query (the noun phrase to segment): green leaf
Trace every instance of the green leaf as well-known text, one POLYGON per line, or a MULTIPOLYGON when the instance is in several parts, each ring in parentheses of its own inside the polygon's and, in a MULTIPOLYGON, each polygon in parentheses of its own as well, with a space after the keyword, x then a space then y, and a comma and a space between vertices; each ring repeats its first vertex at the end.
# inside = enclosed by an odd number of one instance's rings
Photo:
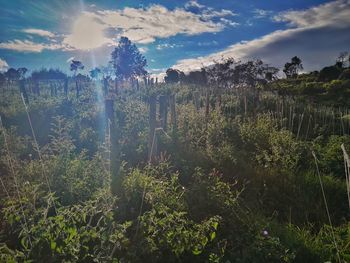
POLYGON ((211 242, 214 238, 215 240, 216 234, 216 232, 212 232, 210 235, 210 240, 211 242))
POLYGON ((20 242, 23 248, 28 249, 28 243, 26 237, 23 237, 20 242))
POLYGON ((199 255, 203 252, 197 248, 199 247, 197 247, 191 252, 195 255, 199 255))
POLYGON ((55 250, 57 245, 55 241, 53 240, 51 240, 50 245, 51 250, 55 250))

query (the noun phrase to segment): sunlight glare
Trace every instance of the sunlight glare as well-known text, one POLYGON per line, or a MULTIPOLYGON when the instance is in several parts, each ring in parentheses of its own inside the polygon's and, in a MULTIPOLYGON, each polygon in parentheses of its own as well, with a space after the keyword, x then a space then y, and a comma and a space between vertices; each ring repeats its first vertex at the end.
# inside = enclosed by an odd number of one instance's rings
POLYGON ((79 16, 73 25, 72 32, 71 34, 67 36, 64 40, 65 43, 74 48, 84 50, 89 50, 97 48, 107 44, 111 44, 111 40, 105 37, 104 33, 105 27, 104 25, 100 23, 94 18, 87 15, 83 13, 83 14, 79 16))

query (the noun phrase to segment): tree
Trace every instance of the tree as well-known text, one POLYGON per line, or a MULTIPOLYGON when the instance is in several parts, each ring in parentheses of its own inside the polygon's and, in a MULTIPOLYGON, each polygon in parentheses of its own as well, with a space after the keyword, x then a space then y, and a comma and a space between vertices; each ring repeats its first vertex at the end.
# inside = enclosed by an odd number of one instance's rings
POLYGON ((350 69, 346 69, 340 74, 339 79, 342 80, 350 80, 350 69))
POLYGON ((325 67, 321 70, 319 74, 318 81, 322 81, 325 82, 331 81, 336 79, 340 76, 342 71, 341 68, 335 65, 333 66, 331 66, 325 67))
POLYGON ((293 78, 297 76, 299 71, 303 69, 302 61, 299 57, 295 56, 291 59, 291 62, 287 62, 284 67, 283 71, 286 75, 287 78, 293 78))
POLYGON ((4 83, 6 79, 4 74, 0 72, 0 84, 4 83))
POLYGON ((340 69, 341 68, 345 67, 346 59, 348 55, 348 52, 344 51, 345 52, 341 52, 338 57, 336 61, 336 67, 337 65, 340 69))
POLYGON ((91 78, 94 79, 98 79, 100 74, 102 73, 100 72, 102 72, 100 68, 96 67, 95 68, 89 71, 90 75, 91 78))
POLYGON ((24 67, 20 68, 17 69, 17 70, 19 78, 21 79, 25 78, 25 74, 27 73, 28 69, 24 67))
POLYGON ((84 68, 84 64, 83 66, 82 62, 76 60, 72 60, 70 66, 70 70, 74 72, 74 76, 76 84, 76 95, 77 99, 79 96, 80 86, 79 88, 78 79, 76 78, 78 70, 83 70, 84 68))
POLYGON ((139 76, 144 76, 148 74, 145 68, 147 66, 147 62, 145 58, 139 51, 135 44, 134 44, 126 37, 122 37, 119 41, 118 46, 114 50, 111 55, 111 61, 110 61, 113 66, 114 72, 116 79, 116 86, 118 81, 129 81, 139 76))
POLYGON ((13 68, 10 68, 7 70, 8 71, 4 73, 5 77, 9 82, 18 80, 20 79, 20 75, 18 71, 17 70, 13 68))
POLYGON ((180 77, 182 72, 176 69, 169 68, 166 72, 166 76, 164 77, 164 81, 167 83, 178 83, 180 81, 180 77))

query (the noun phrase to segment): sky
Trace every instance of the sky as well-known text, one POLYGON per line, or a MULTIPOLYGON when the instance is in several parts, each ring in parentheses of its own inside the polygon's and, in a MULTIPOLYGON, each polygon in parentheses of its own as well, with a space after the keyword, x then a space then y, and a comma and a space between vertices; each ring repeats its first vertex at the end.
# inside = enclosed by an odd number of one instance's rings
POLYGON ((10 67, 25 67, 32 71, 43 67, 60 69, 69 72, 69 64, 72 59, 81 60, 87 70, 96 66, 107 65, 111 53, 121 36, 125 36, 135 43, 148 61, 147 71, 152 74, 159 74, 171 67, 184 71, 194 70, 229 57, 243 61, 258 58, 272 66, 281 67, 295 55, 302 59, 305 71, 318 70, 324 66, 333 64, 341 51, 350 51, 350 0, 325 1, 321 0, 248 0, 214 1, 200 0, 180 1, 166 0, 162 1, 108 0, 95 1, 85 0, 0 0, 0 72, 10 67))

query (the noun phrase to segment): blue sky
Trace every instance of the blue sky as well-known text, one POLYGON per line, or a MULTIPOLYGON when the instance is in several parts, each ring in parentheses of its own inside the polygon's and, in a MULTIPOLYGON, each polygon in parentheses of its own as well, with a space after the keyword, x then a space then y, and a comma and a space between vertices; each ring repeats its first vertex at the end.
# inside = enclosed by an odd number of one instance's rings
POLYGON ((333 64, 340 51, 350 51, 350 0, 324 1, 320 0, 262 1, 203 1, 125 1, 109 0, 103 1, 75 0, 53 0, 49 1, 39 0, 0 0, 0 71, 10 67, 26 67, 31 70, 43 67, 58 67, 65 71, 69 69, 69 60, 73 58, 80 60, 89 68, 107 64, 112 50, 121 36, 126 36, 135 42, 147 59, 149 73, 160 73, 171 66, 186 71, 196 69, 227 57, 245 60, 253 58, 260 58, 272 65, 280 67, 294 55, 300 56, 304 63, 305 70, 314 70, 326 65, 333 64))

